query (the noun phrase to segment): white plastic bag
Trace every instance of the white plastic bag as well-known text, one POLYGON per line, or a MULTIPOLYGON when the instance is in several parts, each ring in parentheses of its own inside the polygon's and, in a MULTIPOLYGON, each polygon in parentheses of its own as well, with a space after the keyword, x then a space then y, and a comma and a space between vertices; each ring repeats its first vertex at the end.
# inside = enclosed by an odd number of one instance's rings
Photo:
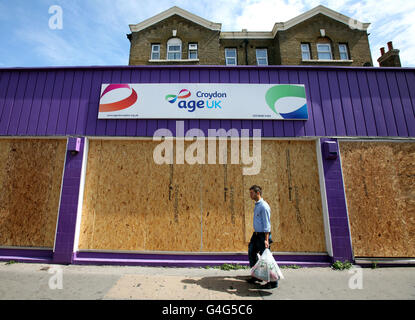
POLYGON ((270 250, 266 248, 261 256, 258 253, 258 260, 254 267, 251 268, 251 275, 256 278, 260 279, 267 282, 280 280, 281 279, 285 279, 281 271, 270 250))

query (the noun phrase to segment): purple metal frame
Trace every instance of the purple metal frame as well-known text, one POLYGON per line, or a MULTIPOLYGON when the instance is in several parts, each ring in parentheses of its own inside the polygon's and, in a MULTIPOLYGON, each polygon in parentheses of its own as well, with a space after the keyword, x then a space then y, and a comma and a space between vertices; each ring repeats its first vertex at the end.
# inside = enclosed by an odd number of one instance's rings
POLYGON ((269 66, 265 67, 247 66, 130 66, 102 67, 21 68, 0 69, 0 136, 65 136, 70 135, 85 136, 151 137, 158 128, 168 128, 175 134, 175 119, 97 119, 101 83, 253 83, 305 84, 309 111, 309 121, 246 120, 228 119, 219 120, 197 119, 184 120, 185 132, 190 128, 199 128, 207 135, 207 130, 222 128, 228 130, 233 127, 240 133, 241 129, 256 129, 261 129, 264 137, 415 137, 415 69, 403 68, 370 68, 307 66, 269 66))
POLYGON ((349 227, 348 215, 345 196, 340 156, 335 159, 327 159, 324 154, 323 145, 325 141, 335 141, 338 149, 337 139, 320 139, 322 154, 323 163, 325 186, 327 198, 327 203, 329 218, 329 222, 333 253, 333 262, 338 260, 343 261, 353 261, 353 256, 351 242, 351 237, 349 227))
MULTIPOLYGON (((66 153, 66 157, 61 195, 59 212, 53 257, 53 263, 69 264, 72 263, 73 257, 73 251, 77 216, 78 200, 81 176, 82 162, 84 150, 85 138, 81 138, 80 152, 76 154, 72 154, 68 149, 66 153)), ((67 148, 72 144, 71 140, 76 138, 69 137, 68 140, 67 148)))
POLYGON ((31 249, 9 248, 0 248, 0 261, 10 261, 21 262, 44 263, 52 263, 53 259, 53 251, 50 249, 31 249))
MULTIPOLYGON (((75 252, 73 263, 76 264, 125 265, 158 266, 190 267, 211 266, 221 265, 225 263, 232 264, 249 265, 248 255, 242 254, 226 254, 222 253, 214 254, 174 254, 128 253, 106 252, 75 252)), ((273 255, 280 265, 298 265, 304 267, 322 267, 329 266, 331 261, 329 256, 325 255, 273 255)))

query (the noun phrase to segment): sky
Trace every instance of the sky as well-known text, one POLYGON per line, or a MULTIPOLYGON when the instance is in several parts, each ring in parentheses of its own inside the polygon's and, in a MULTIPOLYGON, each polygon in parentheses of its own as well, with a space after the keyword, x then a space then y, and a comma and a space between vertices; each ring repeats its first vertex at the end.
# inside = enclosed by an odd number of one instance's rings
POLYGON ((415 0, 409 0, 276 0, 183 0, 177 1, 159 0, 0 0, 0 67, 60 66, 109 65, 128 65, 129 42, 125 34, 130 33, 129 24, 136 24, 161 12, 175 5, 211 21, 222 23, 222 31, 239 31, 243 29, 250 31, 271 31, 275 22, 284 22, 321 4, 362 22, 370 22, 369 37, 374 64, 378 66, 377 60, 380 55, 379 49, 387 46, 387 42, 392 40, 396 49, 401 49, 401 59, 403 67, 415 67, 415 0), (51 6, 60 6, 62 10, 62 29, 50 29, 50 21, 56 11, 49 12, 51 6))

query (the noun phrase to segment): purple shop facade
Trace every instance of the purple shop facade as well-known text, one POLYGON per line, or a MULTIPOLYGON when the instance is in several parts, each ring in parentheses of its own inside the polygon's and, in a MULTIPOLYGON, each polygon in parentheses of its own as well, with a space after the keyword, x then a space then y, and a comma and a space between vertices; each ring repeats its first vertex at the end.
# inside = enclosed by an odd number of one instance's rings
POLYGON ((176 136, 176 121, 183 121, 185 133, 190 128, 200 129, 207 137, 209 129, 247 129, 252 137, 254 129, 260 129, 263 138, 270 139, 315 140, 316 144, 327 250, 327 254, 276 253, 274 258, 283 265, 318 266, 328 266, 335 261, 355 261, 352 245, 349 221, 338 142, 343 139, 373 141, 402 141, 415 142, 415 68, 373 68, 306 66, 238 66, 234 67, 220 66, 96 66, 90 67, 9 68, 0 69, 0 138, 59 138, 68 139, 62 182, 54 247, 41 249, 0 247, 0 260, 9 261, 67 264, 96 264, 174 266, 201 266, 228 263, 248 264, 247 254, 216 253, 124 252, 91 250, 78 252, 77 245, 88 149, 88 138, 150 139, 159 128, 167 128, 176 136), (267 84, 301 84, 305 86, 309 117, 305 120, 169 119, 98 119, 101 85, 107 83, 150 84, 187 83, 267 84))

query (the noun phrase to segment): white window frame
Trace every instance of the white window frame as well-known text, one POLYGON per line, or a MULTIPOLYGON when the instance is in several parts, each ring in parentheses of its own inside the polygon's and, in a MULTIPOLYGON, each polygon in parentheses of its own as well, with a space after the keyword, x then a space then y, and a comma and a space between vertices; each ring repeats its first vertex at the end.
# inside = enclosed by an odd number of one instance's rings
POLYGON ((267 48, 257 48, 256 51, 256 57, 257 65, 262 65, 260 66, 264 65, 268 65, 268 55, 267 50, 268 52, 267 48), (265 52, 265 57, 258 57, 258 52, 265 52), (265 58, 265 64, 262 63, 262 64, 259 63, 259 60, 264 60, 265 58))
POLYGON ((160 51, 161 45, 159 44, 152 44, 151 47, 151 60, 160 60, 161 56, 160 55, 160 51), (158 58, 154 58, 153 55, 154 55, 157 54, 158 56, 158 58), (155 50, 155 47, 158 47, 158 50, 155 50))
POLYGON ((309 43, 301 43, 301 49, 302 59, 303 61, 310 60, 312 59, 311 54, 311 48, 309 43), (308 59, 304 59, 304 54, 308 54, 308 59), (307 48, 307 50, 304 50, 305 45, 307 48))
POLYGON ((188 50, 188 59, 193 60, 198 59, 198 44, 196 43, 189 43, 188 50), (191 58, 191 53, 196 53, 196 58, 191 58), (195 49, 191 48, 191 46, 195 46, 195 49))
POLYGON ((182 58, 182 41, 178 38, 172 38, 167 41, 167 50, 166 59, 169 60, 181 60, 182 58), (179 47, 179 50, 171 50, 171 47, 179 47), (172 59, 169 58, 169 54, 174 54, 175 57, 172 59), (177 55, 178 57, 175 56, 177 55))
POLYGON ((333 60, 332 50, 331 47, 330 43, 317 43, 317 48, 318 60, 333 60), (328 53, 330 54, 330 58, 328 59, 321 59, 320 57, 320 53, 324 54, 328 53), (320 47, 323 46, 328 46, 329 50, 321 50, 320 47))
POLYGON ((339 44, 339 50, 340 60, 350 60, 348 49, 348 45, 346 43, 343 43, 339 44), (345 54, 346 58, 344 59, 342 58, 342 54, 345 54), (342 50, 343 47, 343 52, 342 50))
POLYGON ((225 61, 226 65, 237 65, 237 49, 235 48, 225 48, 225 61), (228 53, 233 51, 234 53, 235 51, 235 56, 233 57, 228 56, 228 53), (234 59, 235 61, 235 63, 233 64, 228 62, 229 59, 234 59))

